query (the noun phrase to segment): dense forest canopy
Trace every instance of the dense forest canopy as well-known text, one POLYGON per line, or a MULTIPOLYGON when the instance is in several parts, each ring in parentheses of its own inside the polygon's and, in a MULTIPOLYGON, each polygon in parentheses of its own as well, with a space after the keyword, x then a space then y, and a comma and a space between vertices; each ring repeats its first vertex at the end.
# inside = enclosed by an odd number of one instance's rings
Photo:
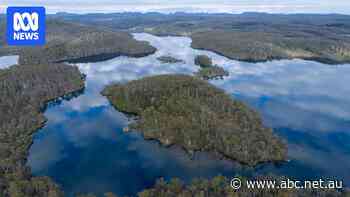
POLYGON ((263 126, 260 116, 254 111, 240 101, 234 100, 222 90, 217 88, 205 81, 190 76, 182 75, 159 75, 161 76, 148 77, 119 85, 113 85, 106 88, 103 93, 118 110, 136 114, 140 116, 140 120, 135 123, 134 128, 142 132, 146 139, 158 139, 162 144, 169 145, 180 145, 189 151, 210 151, 222 154, 222 155, 249 165, 255 165, 261 162, 285 160, 286 154, 286 146, 279 138, 272 133, 272 130, 263 126))

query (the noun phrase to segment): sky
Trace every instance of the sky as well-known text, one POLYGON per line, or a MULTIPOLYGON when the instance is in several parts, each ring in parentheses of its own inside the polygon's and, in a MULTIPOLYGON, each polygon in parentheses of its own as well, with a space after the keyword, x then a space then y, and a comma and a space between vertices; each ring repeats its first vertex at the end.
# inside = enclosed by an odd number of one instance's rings
POLYGON ((325 14, 329 13, 350 14, 350 0, 132 0, 134 1, 126 0, 2 0, 0 3, 0 12, 4 13, 7 6, 36 6, 40 5, 46 7, 48 13, 64 12, 81 13, 98 13, 123 12, 128 11, 141 12, 158 11, 156 12, 170 13, 178 11, 193 12, 226 13, 258 12, 279 13, 321 13, 325 14))

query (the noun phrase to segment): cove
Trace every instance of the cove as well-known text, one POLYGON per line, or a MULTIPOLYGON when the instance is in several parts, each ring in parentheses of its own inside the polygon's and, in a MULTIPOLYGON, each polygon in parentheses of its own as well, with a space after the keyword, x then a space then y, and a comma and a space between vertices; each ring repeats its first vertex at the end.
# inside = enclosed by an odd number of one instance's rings
POLYGON ((28 160, 28 164, 35 176, 48 176, 61 186, 67 196, 72 196, 76 193, 93 193, 100 195, 106 192, 113 192, 121 196, 126 195, 135 196, 139 191, 152 186, 159 177, 167 179, 177 177, 188 182, 195 178, 210 178, 219 174, 231 177, 237 174, 249 176, 272 173, 300 179, 313 179, 326 178, 343 180, 346 186, 350 184, 350 88, 349 83, 350 65, 332 66, 310 61, 297 60, 284 60, 259 63, 250 63, 235 61, 207 51, 195 50, 190 47, 191 39, 184 37, 159 37, 143 33, 134 35, 135 39, 147 41, 158 50, 155 54, 141 58, 119 57, 102 62, 75 64, 86 76, 86 87, 83 93, 71 99, 49 104, 45 112, 47 123, 35 136, 28 160), (242 166, 235 162, 216 159, 207 153, 196 153, 192 159, 182 150, 176 147, 166 148, 153 141, 145 141, 139 133, 123 133, 129 121, 128 116, 114 109, 100 93, 105 86, 112 83, 121 83, 146 76, 173 73, 193 74, 200 68, 194 65, 195 55, 204 54, 210 56, 214 63, 227 69, 231 75, 223 80, 210 82, 223 89, 235 98, 243 101, 261 113, 266 125, 272 127, 288 144, 290 161, 282 164, 263 164, 253 168, 242 166), (163 64, 156 59, 165 55, 184 60, 185 63, 163 64))

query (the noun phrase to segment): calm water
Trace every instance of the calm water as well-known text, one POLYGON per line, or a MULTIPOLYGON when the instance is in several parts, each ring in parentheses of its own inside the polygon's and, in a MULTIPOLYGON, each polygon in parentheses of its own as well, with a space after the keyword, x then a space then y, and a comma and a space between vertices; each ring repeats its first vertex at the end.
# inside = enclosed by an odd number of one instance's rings
POLYGON ((85 93, 68 101, 50 104, 44 115, 48 118, 47 125, 37 133, 27 163, 32 169, 34 175, 46 175, 51 177, 62 186, 67 195, 72 195, 77 192, 92 192, 99 194, 110 191, 120 195, 134 195, 145 188, 152 186, 157 178, 162 177, 166 178, 177 177, 188 181, 196 177, 211 177, 221 174, 231 177, 237 174, 251 176, 251 175, 272 173, 305 179, 325 177, 344 180, 346 185, 350 185, 350 85, 350 65, 330 66, 314 62, 298 60, 276 61, 255 64, 233 61, 210 52, 190 49, 191 40, 183 37, 157 37, 147 34, 135 34, 135 38, 148 41, 159 50, 156 54, 142 58, 119 57, 105 62, 82 64, 76 64, 87 77, 85 93), (206 153, 196 154, 192 160, 181 149, 175 148, 167 149, 152 141, 146 141, 137 133, 124 134, 121 129, 128 124, 128 118, 113 108, 100 93, 105 85, 115 82, 122 82, 152 75, 170 73, 182 73, 191 74, 199 69, 192 63, 197 54, 206 54, 212 57, 215 63, 226 68, 232 74, 224 80, 211 82, 217 86, 224 89, 234 97, 248 103, 262 114, 265 124, 274 128, 278 134, 288 142, 290 161, 280 165, 266 164, 253 168, 248 168, 233 162, 216 160, 206 153), (170 64, 162 64, 155 59, 162 55, 169 55, 186 61, 186 63, 170 64))

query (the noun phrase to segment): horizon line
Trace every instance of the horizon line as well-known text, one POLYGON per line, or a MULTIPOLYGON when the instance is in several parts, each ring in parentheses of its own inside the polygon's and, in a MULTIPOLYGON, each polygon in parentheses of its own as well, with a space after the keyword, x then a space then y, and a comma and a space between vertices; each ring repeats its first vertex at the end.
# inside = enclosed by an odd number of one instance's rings
POLYGON ((174 4, 166 5, 147 4, 141 5, 124 4, 98 5, 87 4, 83 5, 70 5, 66 4, 58 5, 32 4, 16 4, 10 5, 4 4, 0 4, 0 13, 6 13, 6 8, 10 6, 44 6, 49 14, 54 14, 63 12, 75 14, 107 13, 125 13, 129 12, 140 13, 149 13, 155 12, 165 14, 171 14, 180 12, 187 13, 229 14, 257 13, 280 14, 331 14, 350 15, 350 9, 345 9, 344 7, 330 6, 323 6, 297 5, 289 6, 281 4, 271 5, 234 5, 224 4, 219 6, 211 4, 190 4, 178 5, 174 4))

